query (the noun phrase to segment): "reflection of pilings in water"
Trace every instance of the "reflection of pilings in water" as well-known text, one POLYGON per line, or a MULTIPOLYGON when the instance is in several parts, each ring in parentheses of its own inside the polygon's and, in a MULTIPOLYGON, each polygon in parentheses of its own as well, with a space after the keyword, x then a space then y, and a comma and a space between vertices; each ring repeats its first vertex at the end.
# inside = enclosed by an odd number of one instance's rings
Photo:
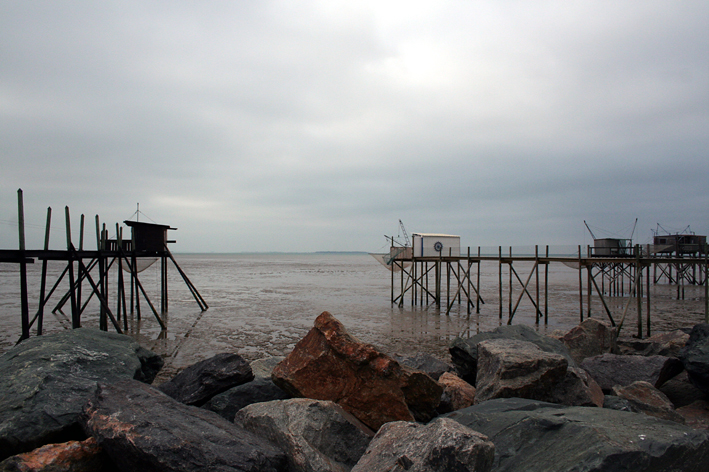
MULTIPOLYGON (((445 314, 449 315, 454 305, 466 303, 468 319, 473 306, 478 314, 484 301, 480 296, 480 264, 485 261, 498 263, 498 279, 499 317, 502 321, 504 300, 507 299, 507 324, 512 324, 515 315, 525 300, 534 308, 535 323, 539 324, 541 319, 548 325, 548 272, 550 263, 560 263, 577 268, 579 272, 578 284, 579 314, 580 321, 592 316, 594 303, 600 304, 603 317, 616 327, 616 319, 606 297, 628 297, 617 328, 621 328, 634 299, 637 313, 637 336, 651 335, 651 265, 655 272, 674 270, 675 276, 667 280, 677 282, 678 299, 684 299, 684 283, 702 284, 708 289, 709 264, 706 249, 701 257, 684 257, 680 259, 654 256, 638 245, 619 256, 592 256, 590 247, 584 256, 579 245, 577 254, 573 256, 549 256, 549 245, 542 257, 536 245, 534 255, 514 255, 511 246, 508 255, 503 256, 501 245, 497 255, 482 256, 479 247, 476 256, 471 255, 469 247, 467 255, 451 256, 398 258, 394 263, 401 267, 399 290, 395 288, 396 278, 391 278, 392 303, 403 305, 406 294, 411 293, 411 304, 441 306, 442 296, 447 297, 445 314), (516 263, 531 263, 531 269, 528 274, 521 274, 516 268, 516 263), (503 266, 507 266, 508 274, 507 290, 504 290, 503 266), (544 266, 544 279, 539 272, 540 266, 544 266), (441 278, 444 274, 447 278, 444 288, 441 278), (514 285, 521 289, 515 296, 514 285), (542 283, 544 296, 542 309, 542 283), (477 273, 473 279, 473 267, 477 273), (672 263, 669 270, 664 266, 672 263)), ((709 321, 709 290, 705 290, 705 319, 709 321)))

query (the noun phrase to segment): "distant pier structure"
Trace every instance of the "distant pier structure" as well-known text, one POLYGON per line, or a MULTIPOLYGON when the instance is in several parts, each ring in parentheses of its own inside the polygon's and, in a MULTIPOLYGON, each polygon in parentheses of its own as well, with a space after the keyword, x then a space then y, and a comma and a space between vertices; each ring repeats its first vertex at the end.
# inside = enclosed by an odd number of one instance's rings
POLYGON ((630 311, 635 311, 637 318, 637 337, 650 336, 652 331, 650 284, 669 283, 677 286, 677 299, 684 299, 684 284, 704 285, 704 302, 705 322, 709 322, 709 256, 705 236, 679 237, 662 237, 653 244, 633 245, 632 239, 614 238, 594 238, 594 245, 583 248, 579 245, 576 254, 568 256, 550 255, 548 246, 541 252, 539 246, 534 246, 534 254, 514 254, 511 246, 505 255, 501 245, 497 254, 482 254, 479 246, 475 252, 461 250, 459 236, 435 233, 413 233, 410 241, 400 221, 405 238, 404 243, 392 236, 386 238, 392 243, 388 253, 371 255, 391 271, 391 302, 400 306, 409 301, 412 306, 434 306, 447 316, 455 305, 465 304, 468 317, 474 311, 480 313, 481 305, 495 301, 482 299, 480 268, 482 262, 495 263, 498 267, 498 297, 499 317, 501 324, 506 311, 507 324, 511 324, 523 300, 528 302, 534 307, 536 323, 548 323, 548 284, 550 263, 560 263, 578 270, 579 321, 592 316, 592 306, 600 302, 603 317, 619 329, 623 326, 630 311), (624 307, 620 313, 612 313, 607 297, 625 297, 624 307), (523 273, 519 263, 524 263, 524 268, 532 267, 529 273, 523 273))
POLYGON ((61 311, 68 303, 70 311, 72 328, 80 328, 89 302, 94 297, 99 303, 99 329, 108 330, 110 325, 118 333, 128 332, 128 314, 141 318, 141 298, 150 310, 164 333, 166 329, 165 318, 168 311, 168 261, 172 261, 202 312, 209 307, 196 288, 178 264, 168 247, 168 231, 176 229, 166 225, 127 220, 123 222, 132 229, 130 237, 124 239, 122 227, 116 222, 116 237, 111 239, 105 223, 101 225, 98 214, 95 219, 96 231, 96 250, 84 249, 84 214, 80 220, 80 237, 78 242, 72 239, 70 212, 65 206, 66 236, 66 250, 50 250, 49 245, 52 211, 48 208, 43 249, 28 249, 25 245, 25 231, 23 194, 21 188, 18 192, 18 210, 19 250, 0 249, 0 263, 14 263, 20 265, 21 313, 21 340, 29 338, 33 328, 38 336, 43 334, 44 314, 62 281, 68 281, 68 290, 60 296, 51 312, 61 311), (159 261, 160 265, 160 303, 158 311, 148 295, 139 277, 140 271, 159 261), (35 314, 30 317, 28 298, 27 265, 37 261, 42 261, 38 308, 35 314), (47 261, 58 261, 67 264, 58 279, 48 288, 47 261))

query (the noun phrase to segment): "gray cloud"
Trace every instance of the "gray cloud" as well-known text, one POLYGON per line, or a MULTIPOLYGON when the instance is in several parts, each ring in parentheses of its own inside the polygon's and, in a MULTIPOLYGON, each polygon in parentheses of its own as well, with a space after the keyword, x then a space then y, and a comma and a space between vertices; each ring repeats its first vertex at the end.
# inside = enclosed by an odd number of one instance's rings
POLYGON ((703 2, 650 1, 640 5, 621 2, 355 2, 74 2, 2 2, 0 11, 0 247, 16 247, 16 188, 23 188, 31 241, 39 248, 47 205, 54 207, 55 246, 62 247, 64 205, 91 218, 96 214, 111 225, 132 215, 137 202, 150 218, 179 227, 177 251, 376 250, 402 218, 410 230, 460 233, 466 245, 583 244, 585 220, 614 232, 639 218, 636 240, 643 243, 657 223, 707 234, 709 110, 709 35, 705 33, 709 9, 703 2))

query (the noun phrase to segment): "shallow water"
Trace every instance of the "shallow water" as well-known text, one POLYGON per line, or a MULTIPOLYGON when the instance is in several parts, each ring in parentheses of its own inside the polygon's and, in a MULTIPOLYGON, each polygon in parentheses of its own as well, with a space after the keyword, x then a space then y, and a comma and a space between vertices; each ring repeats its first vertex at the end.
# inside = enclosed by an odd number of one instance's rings
MULTIPOLYGON (((367 254, 278 254, 177 255, 176 260, 210 306, 202 313, 173 264, 169 264, 169 306, 166 332, 162 332, 145 302, 141 303, 142 319, 129 315, 129 332, 142 344, 166 357, 165 375, 170 375, 186 366, 220 352, 234 351, 251 360, 270 355, 284 355, 305 335, 321 312, 328 311, 341 321, 352 335, 363 341, 377 345, 386 352, 405 354, 423 351, 447 360, 447 346, 457 336, 475 334, 507 323, 510 309, 509 276, 507 266, 503 267, 502 309, 499 294, 499 264, 485 261, 481 265, 481 294, 484 301, 478 314, 474 311, 468 316, 465 305, 456 303, 448 317, 433 305, 413 307, 409 296, 402 307, 390 304, 391 274, 367 254)), ((532 276, 528 289, 530 296, 522 296, 512 322, 533 325, 542 333, 569 329, 580 322, 579 271, 554 262, 549 267, 548 304, 544 303, 544 271, 540 270, 540 309, 548 312, 548 324, 535 325, 535 310, 530 298, 536 302, 536 278, 532 276)), ((677 300, 677 287, 658 284, 651 287, 652 330, 657 333, 704 322, 704 286, 685 286, 684 300, 677 300)), ((0 264, 0 350, 4 352, 15 344, 20 335, 19 268, 14 264, 0 264)), ((44 324, 46 333, 70 327, 69 319, 60 313, 51 312, 69 286, 64 280, 48 304, 44 324)), ((159 263, 139 275, 155 307, 159 307, 159 263)), ((37 311, 41 262, 28 266, 31 317, 37 311)), ((631 300, 623 330, 624 335, 637 334, 637 304, 631 300)), ((99 304, 92 299, 82 317, 83 326, 97 327, 99 304)), ((607 302, 617 322, 628 301, 628 297, 610 297, 607 302)), ((64 269, 65 263, 49 263, 48 290, 64 269)), ((524 281, 529 276, 532 264, 515 263, 515 269, 524 281)), ((592 301, 593 316, 607 319, 597 296, 592 301)), ((523 286, 514 280, 511 305, 516 304, 523 286)), ((583 310, 586 317, 587 303, 584 273, 583 310)), ((646 331, 646 312, 642 314, 644 335, 646 331)), ((84 286, 84 299, 89 295, 90 286, 84 286)), ((115 289, 115 270, 110 283, 115 289)))

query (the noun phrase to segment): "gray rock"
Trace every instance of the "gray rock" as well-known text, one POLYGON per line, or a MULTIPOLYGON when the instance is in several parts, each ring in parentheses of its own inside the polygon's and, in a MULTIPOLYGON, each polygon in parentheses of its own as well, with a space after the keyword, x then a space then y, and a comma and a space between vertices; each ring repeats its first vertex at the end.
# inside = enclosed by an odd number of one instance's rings
POLYGON ((82 328, 57 333, 29 338, 0 356, 0 453, 0 459, 19 453, 29 451, 45 444, 86 438, 77 422, 84 403, 96 391, 98 382, 109 382, 125 379, 136 379, 147 382, 151 382, 163 364, 161 357, 143 348, 128 336, 91 329, 82 328))
POLYGON ((269 378, 257 377, 250 382, 234 387, 220 394, 213 397, 202 406, 202 407, 218 414, 229 421, 233 421, 235 416, 236 412, 248 405, 252 404, 277 400, 289 399, 290 395, 278 387, 269 378))
POLYGON ((637 413, 641 413, 640 409, 627 399, 623 398, 613 395, 606 395, 604 398, 603 408, 606 408, 621 411, 637 413))
POLYGON ((695 325, 691 332, 686 345, 680 352, 679 357, 688 373, 689 378, 694 385, 706 394, 709 394, 709 323, 695 325))
POLYGON ((676 412, 674 406, 667 396, 647 382, 641 381, 637 381, 627 386, 614 386, 613 391, 614 395, 627 400, 632 404, 642 413, 664 419, 684 424, 684 418, 676 412))
POLYGON ((455 372, 455 368, 451 365, 436 358, 429 354, 419 352, 412 356, 394 356, 395 360, 401 364, 406 365, 415 369, 426 373, 435 380, 439 380, 441 375, 446 372, 455 372))
POLYGON ((614 386, 626 386, 640 380, 649 382, 657 388, 661 387, 664 383, 678 374, 682 371, 682 366, 678 359, 661 356, 648 356, 606 354, 587 358, 581 363, 581 367, 589 373, 600 386, 604 392, 609 393, 614 386))
POLYGON ((569 350, 574 359, 577 363, 581 363, 585 358, 591 357, 605 353, 617 353, 616 336, 616 328, 612 327, 608 324, 594 318, 588 318, 577 326, 568 331, 560 340, 569 350))
POLYGON ((566 376, 551 389, 548 396, 538 398, 541 400, 571 406, 590 406, 603 407, 604 403, 604 394, 601 388, 589 374, 584 369, 571 367, 567 369, 566 376))
POLYGON ((534 399, 546 398, 550 396, 552 389, 566 377, 568 362, 564 357, 558 354, 546 352, 530 342, 507 339, 493 339, 480 342, 477 347, 478 352, 477 375, 475 404, 495 398, 519 397, 534 399))
POLYGON ((366 452, 351 472, 391 472, 395 471, 424 472, 446 472, 451 471, 462 472, 466 471, 485 472, 491 470, 495 447, 485 436, 450 419, 439 418, 426 425, 403 421, 386 423, 379 431, 368 447, 366 452))
POLYGON ((186 368, 169 381, 161 385, 157 388, 169 396, 187 405, 200 406, 214 396, 238 385, 251 381, 254 377, 250 366, 247 361, 237 354, 233 353, 221 353, 192 365, 186 368))
POLYGON ((286 452, 292 472, 342 472, 349 471, 364 453, 369 442, 374 433, 355 418, 333 402, 300 398, 252 404, 240 410, 236 415, 235 422, 248 430, 273 442, 286 452))
POLYGON ((682 348, 684 348, 689 338, 689 334, 683 330, 676 330, 666 333, 659 333, 645 339, 626 339, 618 340, 619 354, 636 355, 649 356, 654 355, 658 355, 670 357, 678 357, 682 348))
POLYGON ((567 472, 606 472, 611 471, 658 472, 663 471, 704 472, 709 458, 709 432, 694 430, 683 425, 649 416, 602 408, 569 407, 530 400, 513 398, 493 400, 445 415, 487 436, 495 445, 494 471, 499 472, 567 472))
POLYGON ((532 328, 526 325, 507 325, 501 326, 490 332, 479 333, 468 339, 458 337, 451 344, 449 350, 453 363, 457 370, 460 377, 475 386, 477 374, 477 344, 481 341, 492 339, 512 339, 531 342, 544 351, 562 355, 567 359, 569 366, 576 367, 576 363, 565 345, 557 339, 541 335, 532 328))
POLYGON ((266 378, 270 379, 274 367, 286 357, 283 356, 272 356, 260 359, 251 362, 250 365, 255 378, 266 378))
POLYGON ((130 471, 249 471, 282 472, 288 470, 285 455, 274 445, 209 411, 180 403, 152 387, 132 380, 127 380, 108 385, 101 384, 94 397, 87 403, 82 416, 82 424, 87 434, 94 437, 119 470, 130 471))

